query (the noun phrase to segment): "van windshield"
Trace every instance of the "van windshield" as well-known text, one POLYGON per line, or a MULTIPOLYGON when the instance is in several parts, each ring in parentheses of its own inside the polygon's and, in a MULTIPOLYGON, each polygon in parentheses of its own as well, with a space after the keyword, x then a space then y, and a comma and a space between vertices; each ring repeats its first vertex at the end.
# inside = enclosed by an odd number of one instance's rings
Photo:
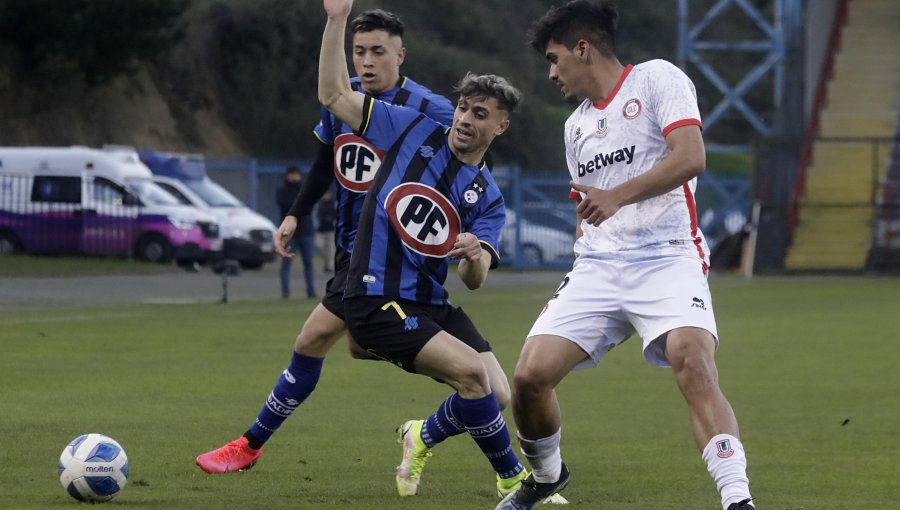
POLYGON ((183 182, 205 202, 211 207, 244 207, 243 203, 223 187, 208 178, 201 180, 187 180, 183 182))
POLYGON ((131 189, 141 200, 144 204, 151 205, 179 205, 179 200, 150 180, 131 180, 129 183, 131 189))

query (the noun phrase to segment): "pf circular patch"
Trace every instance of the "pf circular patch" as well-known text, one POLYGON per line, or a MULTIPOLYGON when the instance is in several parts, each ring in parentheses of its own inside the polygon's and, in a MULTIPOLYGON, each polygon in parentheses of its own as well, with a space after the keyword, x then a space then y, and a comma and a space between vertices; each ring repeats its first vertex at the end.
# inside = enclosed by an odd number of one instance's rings
POLYGON ((417 182, 400 184, 389 193, 385 202, 385 208, 392 225, 406 247, 422 255, 433 257, 445 257, 453 248, 457 237, 461 230, 461 222, 457 211, 451 202, 443 195, 433 188, 417 182))
POLYGON ((376 148, 362 138, 350 133, 344 133, 335 138, 334 153, 334 171, 337 179, 341 186, 351 191, 359 193, 367 192, 371 185, 384 157, 384 152, 376 148))

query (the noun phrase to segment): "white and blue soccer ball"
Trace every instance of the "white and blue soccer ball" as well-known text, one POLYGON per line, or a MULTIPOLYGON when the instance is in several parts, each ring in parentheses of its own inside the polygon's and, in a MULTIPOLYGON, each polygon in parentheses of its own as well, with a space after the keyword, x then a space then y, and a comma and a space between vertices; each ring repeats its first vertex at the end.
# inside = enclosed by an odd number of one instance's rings
POLYGON ((124 449, 113 439, 102 434, 92 433, 77 437, 66 446, 60 457, 58 469, 60 483, 72 497, 80 501, 93 502, 102 502, 110 500, 126 486, 129 474, 129 463, 124 449))

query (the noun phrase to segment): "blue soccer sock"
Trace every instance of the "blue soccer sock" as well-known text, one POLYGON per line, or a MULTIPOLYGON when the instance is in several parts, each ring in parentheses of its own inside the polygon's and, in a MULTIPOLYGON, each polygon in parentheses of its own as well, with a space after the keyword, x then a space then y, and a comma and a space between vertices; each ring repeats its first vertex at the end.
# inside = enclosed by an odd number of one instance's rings
POLYGON ((459 403, 461 399, 458 393, 454 393, 442 403, 435 413, 425 420, 421 432, 421 438, 426 446, 430 448, 450 437, 466 432, 466 427, 462 424, 459 403))
POLYGON ((511 478, 524 470, 524 466, 520 463, 512 448, 509 433, 498 404, 493 393, 484 397, 476 399, 469 399, 459 398, 459 414, 462 422, 489 461, 500 478, 511 478))
POLYGON ((290 365, 279 378, 254 423, 245 435, 250 443, 251 448, 259 449, 281 425, 314 390, 319 379, 324 359, 302 355, 294 352, 290 365))

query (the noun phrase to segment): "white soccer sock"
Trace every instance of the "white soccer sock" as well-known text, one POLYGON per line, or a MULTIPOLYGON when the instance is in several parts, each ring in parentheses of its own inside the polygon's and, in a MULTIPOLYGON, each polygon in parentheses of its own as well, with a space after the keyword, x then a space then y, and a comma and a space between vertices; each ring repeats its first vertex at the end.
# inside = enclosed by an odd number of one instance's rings
POLYGON ((542 483, 552 483, 558 481, 561 474, 562 463, 560 449, 561 430, 557 430, 552 436, 534 440, 527 440, 517 433, 522 452, 531 466, 535 481, 542 483))
POLYGON ((749 482, 746 472, 746 459, 744 449, 740 440, 732 435, 721 434, 713 437, 704 449, 702 455, 710 474, 714 480, 721 497, 723 509, 727 510, 728 506, 751 497, 749 489, 749 482))

